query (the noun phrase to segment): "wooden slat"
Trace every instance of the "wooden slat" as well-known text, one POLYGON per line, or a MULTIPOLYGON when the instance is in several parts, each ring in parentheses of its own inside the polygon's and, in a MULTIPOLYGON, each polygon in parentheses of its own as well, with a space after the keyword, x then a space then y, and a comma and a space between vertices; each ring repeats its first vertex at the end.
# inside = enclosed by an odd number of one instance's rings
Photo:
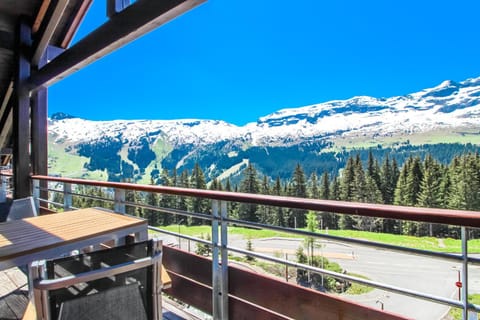
MULTIPOLYGON (((283 319, 287 318, 351 320, 358 319, 387 319, 398 320, 406 318, 395 314, 363 306, 341 298, 298 286, 256 273, 229 266, 229 319, 283 319)), ((163 262, 172 279, 172 287, 164 292, 208 313, 212 313, 211 266, 211 260, 170 247, 164 246, 163 262)))
POLYGON ((28 303, 27 307, 24 314, 22 318, 22 320, 36 320, 37 318, 36 310, 35 307, 34 303, 30 300, 28 303))
POLYGON ((171 288, 172 284, 172 280, 170 276, 167 272, 163 265, 162 264, 161 273, 162 288, 165 289, 171 288))
POLYGON ((27 276, 17 268, 12 268, 7 270, 0 272, 0 319, 21 319, 27 302, 27 276))

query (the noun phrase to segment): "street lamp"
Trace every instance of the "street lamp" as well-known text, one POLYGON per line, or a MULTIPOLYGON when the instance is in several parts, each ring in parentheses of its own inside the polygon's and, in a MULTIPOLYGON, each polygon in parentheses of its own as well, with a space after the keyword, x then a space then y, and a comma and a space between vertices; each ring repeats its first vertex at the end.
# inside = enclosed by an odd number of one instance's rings
POLYGON ((453 266, 452 269, 456 271, 457 271, 458 277, 456 282, 455 283, 456 287, 458 287, 458 300, 461 300, 461 290, 462 286, 461 275, 461 271, 455 266, 453 266))
POLYGON ((376 304, 380 304, 381 306, 381 310, 384 310, 384 302, 380 300, 378 300, 377 299, 376 304))
POLYGON ((181 241, 180 232, 180 228, 181 222, 182 224, 185 220, 186 219, 181 219, 178 223, 178 245, 180 250, 181 248, 181 241))

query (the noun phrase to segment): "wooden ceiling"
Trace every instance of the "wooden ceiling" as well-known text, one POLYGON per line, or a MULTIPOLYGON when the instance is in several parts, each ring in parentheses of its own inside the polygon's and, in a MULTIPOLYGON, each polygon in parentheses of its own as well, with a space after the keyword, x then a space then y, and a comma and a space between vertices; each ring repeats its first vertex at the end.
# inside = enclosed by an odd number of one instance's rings
POLYGON ((71 41, 93 0, 0 0, 0 149, 12 146, 11 137, 13 118, 12 105, 17 87, 20 92, 31 94, 49 86, 149 32, 206 1, 202 0, 105 0, 109 18, 105 23, 70 47, 71 41), (19 87, 15 82, 17 63, 16 54, 20 48, 18 32, 21 21, 31 29, 31 44, 27 44, 28 51, 26 54, 31 71, 19 87), (48 56, 48 61, 43 57, 48 56))
POLYGON ((34 67, 39 64, 40 59, 48 46, 64 49, 68 47, 79 25, 90 5, 93 0, 0 0, 0 7, 0 148, 10 147, 10 136, 12 124, 11 105, 13 93, 15 86, 15 57, 17 50, 17 32, 20 21, 24 21, 32 30, 32 49, 30 53, 34 67))

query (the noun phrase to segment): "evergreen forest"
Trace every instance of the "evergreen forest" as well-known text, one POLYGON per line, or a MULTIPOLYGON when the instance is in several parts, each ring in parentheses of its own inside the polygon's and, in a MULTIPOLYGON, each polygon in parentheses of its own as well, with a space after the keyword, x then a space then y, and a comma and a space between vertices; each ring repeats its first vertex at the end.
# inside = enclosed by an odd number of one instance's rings
MULTIPOLYGON (((372 152, 368 152, 368 157, 363 161, 359 154, 349 156, 344 167, 335 176, 326 171, 318 173, 314 171, 307 177, 300 163, 296 165, 289 179, 277 178, 273 180, 265 176, 260 176, 252 163, 244 170, 242 178, 238 184, 233 185, 229 179, 222 181, 214 179, 207 184, 204 173, 197 162, 192 171, 185 170, 181 172, 164 170, 160 172, 160 178, 151 182, 167 186, 242 192, 269 195, 276 195, 309 198, 436 208, 444 208, 468 210, 480 210, 480 155, 476 153, 467 153, 456 156, 447 164, 442 163, 430 154, 423 156, 409 156, 400 167, 395 157, 383 155, 380 162, 372 152)), ((348 229, 420 236, 459 237, 459 227, 433 224, 321 212, 316 212, 318 223, 321 229, 348 229)), ((126 206, 127 213, 148 218, 150 225, 165 225, 183 223, 190 225, 197 225, 205 223, 201 218, 179 218, 169 214, 148 208, 148 205, 200 213, 211 213, 211 204, 208 199, 194 198, 127 191, 126 201, 147 204, 144 208, 126 206)), ((228 213, 230 218, 288 227, 306 228, 308 211, 244 203, 229 203, 228 213)), ((93 198, 74 197, 73 205, 77 207, 102 205, 94 196, 106 196, 102 192, 82 186, 77 187, 86 189, 77 193, 93 194, 93 198)), ((61 202, 61 194, 57 192, 55 201, 61 202)))

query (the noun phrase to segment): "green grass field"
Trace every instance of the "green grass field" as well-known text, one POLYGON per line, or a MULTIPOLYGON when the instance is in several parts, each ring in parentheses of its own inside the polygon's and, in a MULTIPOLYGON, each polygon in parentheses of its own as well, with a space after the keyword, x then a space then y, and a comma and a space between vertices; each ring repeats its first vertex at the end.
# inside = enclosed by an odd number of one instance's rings
MULTIPOLYGON (((440 252, 461 253, 461 244, 460 240, 447 238, 448 239, 439 239, 432 237, 419 237, 369 232, 350 230, 329 230, 327 234, 331 235, 365 240, 418 249, 440 252)), ((301 236, 288 233, 280 232, 269 230, 262 230, 238 227, 229 227, 229 234, 241 235, 246 239, 250 238, 252 239, 276 237, 282 237, 301 238, 301 236)), ((187 235, 194 236, 198 236, 211 233, 211 226, 190 226, 180 225, 180 232, 187 235)), ((468 245, 469 253, 480 253, 480 239, 469 240, 468 245)), ((179 228, 177 224, 161 228, 174 232, 178 232, 179 228)))
POLYGON ((83 169, 86 162, 88 162, 88 158, 68 153, 67 154, 64 150, 65 147, 61 144, 49 143, 48 145, 49 163, 49 172, 52 174, 59 174, 63 176, 80 176, 84 173, 83 169))
MULTIPOLYGON (((461 320, 462 318, 462 310, 457 308, 451 308, 449 314, 453 319, 457 320, 461 320)), ((480 294, 471 294, 473 295, 469 295, 469 302, 478 305, 480 305, 480 294)))
POLYGON ((396 134, 392 136, 377 136, 373 137, 368 135, 364 136, 339 136, 332 140, 334 146, 323 151, 339 151, 344 148, 348 150, 352 149, 376 147, 381 144, 384 147, 388 147, 396 145, 406 144, 407 142, 412 145, 434 144, 441 143, 457 143, 464 144, 469 143, 476 144, 480 144, 480 134, 478 128, 455 128, 453 131, 452 129, 438 130, 415 134, 396 134))

